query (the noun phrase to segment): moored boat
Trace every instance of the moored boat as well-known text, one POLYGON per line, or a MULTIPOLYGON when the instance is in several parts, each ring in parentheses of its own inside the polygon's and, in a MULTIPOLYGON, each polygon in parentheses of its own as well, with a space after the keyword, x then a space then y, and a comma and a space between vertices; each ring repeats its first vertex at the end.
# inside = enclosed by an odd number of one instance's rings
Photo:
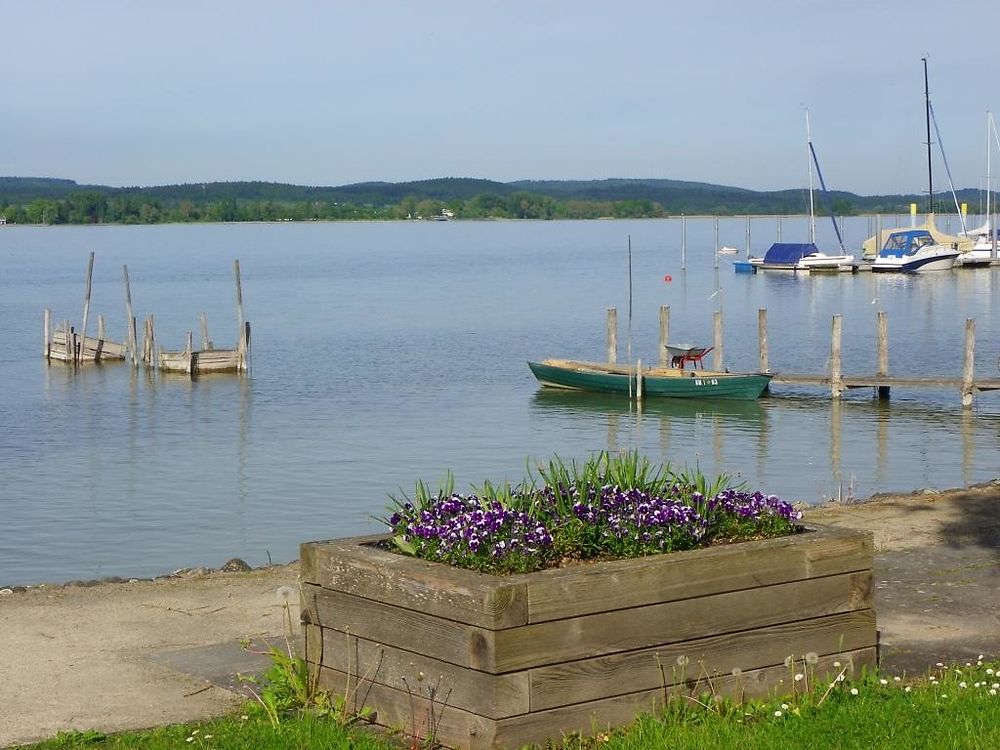
POLYGON ((937 243, 929 231, 922 229, 909 229, 891 233, 871 266, 872 272, 920 272, 952 269, 960 253, 955 246, 937 243))
POLYGON ((639 392, 646 397, 657 397, 752 400, 758 398, 767 388, 772 377, 772 373, 735 373, 706 370, 657 367, 642 367, 558 359, 547 359, 541 362, 528 362, 529 367, 541 385, 546 387, 629 395, 639 392))

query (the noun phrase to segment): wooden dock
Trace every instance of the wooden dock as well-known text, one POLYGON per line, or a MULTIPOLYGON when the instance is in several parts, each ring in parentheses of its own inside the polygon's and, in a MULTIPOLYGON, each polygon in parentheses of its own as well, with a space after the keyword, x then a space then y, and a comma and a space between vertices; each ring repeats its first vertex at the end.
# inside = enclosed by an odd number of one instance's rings
MULTIPOLYGON (((196 350, 193 345, 193 333, 188 330, 185 350, 171 351, 156 347, 153 316, 149 316, 145 322, 141 361, 148 367, 166 372, 184 373, 190 376, 213 373, 246 373, 250 372, 251 325, 244 317, 241 280, 238 258, 233 264, 235 277, 238 331, 236 345, 230 349, 217 349, 209 337, 206 313, 201 313, 202 347, 196 350)), ((130 326, 134 332, 135 320, 131 315, 131 296, 128 290, 128 274, 125 267, 126 295, 128 301, 130 326)))
POLYGON ((90 252, 87 274, 82 328, 78 330, 66 320, 53 329, 51 310, 46 308, 43 315, 43 354, 47 361, 59 361, 76 366, 88 363, 98 364, 109 361, 122 361, 126 358, 127 346, 123 343, 113 342, 106 338, 104 318, 99 314, 96 338, 88 335, 88 331, 95 252, 90 252))
MULTIPOLYGON (((923 377, 897 376, 890 373, 889 362, 888 318, 884 310, 876 313, 876 369, 874 374, 844 375, 842 368, 842 315, 834 315, 832 321, 829 372, 821 374, 788 373, 772 369, 769 356, 766 308, 759 308, 758 316, 758 372, 773 374, 771 385, 789 385, 827 388, 834 399, 840 398, 844 391, 870 387, 878 398, 889 398, 891 388, 916 389, 954 389, 958 391, 963 407, 971 406, 974 395, 1000 390, 1000 377, 976 378, 974 373, 975 349, 975 319, 966 319, 963 363, 960 377, 935 376, 923 377)), ((660 309, 659 349, 661 367, 671 366, 669 335, 670 308, 664 305, 660 309)), ((721 310, 714 313, 713 370, 721 371, 725 370, 723 343, 723 323, 721 310)), ((617 311, 610 307, 607 311, 607 354, 609 364, 617 361, 617 311)))
MULTIPOLYGON (((873 375, 842 376, 841 380, 843 387, 847 389, 870 388, 882 390, 893 387, 922 389, 922 388, 962 390, 963 382, 961 378, 927 377, 923 378, 873 375)), ((778 372, 772 378, 771 384, 813 386, 830 388, 834 381, 829 375, 804 375, 778 372)), ((971 387, 975 393, 1000 390, 1000 379, 973 379, 971 387)))
POLYGON ((53 329, 51 310, 44 309, 44 340, 43 353, 48 361, 62 361, 76 366, 85 363, 97 363, 130 359, 135 367, 143 365, 151 369, 195 375, 203 373, 248 373, 250 369, 250 323, 244 317, 239 261, 234 260, 238 327, 236 345, 231 349, 217 349, 209 338, 206 314, 201 313, 202 349, 194 350, 192 332, 188 332, 186 349, 179 351, 168 351, 156 346, 153 315, 146 317, 141 351, 139 347, 127 265, 123 267, 127 340, 122 343, 107 340, 103 316, 98 316, 97 337, 88 336, 88 329, 94 260, 95 253, 91 252, 88 266, 82 328, 78 330, 66 320, 53 329))

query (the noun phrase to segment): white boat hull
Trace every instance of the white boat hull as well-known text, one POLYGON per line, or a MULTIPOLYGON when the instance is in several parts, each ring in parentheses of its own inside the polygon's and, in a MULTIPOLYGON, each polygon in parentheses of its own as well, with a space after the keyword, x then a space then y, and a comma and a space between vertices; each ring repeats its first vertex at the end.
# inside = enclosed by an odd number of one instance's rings
POLYGON ((953 268, 959 255, 958 251, 941 249, 928 252, 921 252, 899 258, 877 258, 870 269, 874 272, 898 272, 911 273, 949 270, 953 268))

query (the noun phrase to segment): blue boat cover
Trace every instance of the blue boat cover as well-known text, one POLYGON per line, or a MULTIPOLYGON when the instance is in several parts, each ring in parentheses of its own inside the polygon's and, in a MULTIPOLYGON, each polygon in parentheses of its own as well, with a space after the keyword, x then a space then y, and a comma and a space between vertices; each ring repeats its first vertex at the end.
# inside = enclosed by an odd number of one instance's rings
POLYGON ((805 256, 819 251, 814 243, 774 243, 768 250, 763 259, 763 264, 795 264, 805 256))
POLYGON ((879 254, 879 258, 900 258, 912 255, 923 246, 935 244, 930 231, 918 229, 891 232, 879 254))

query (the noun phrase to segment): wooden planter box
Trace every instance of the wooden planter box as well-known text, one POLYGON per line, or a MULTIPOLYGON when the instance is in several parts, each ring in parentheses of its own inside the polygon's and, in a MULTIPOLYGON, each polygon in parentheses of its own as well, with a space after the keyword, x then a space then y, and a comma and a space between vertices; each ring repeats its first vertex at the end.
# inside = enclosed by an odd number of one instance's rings
POLYGON ((871 534, 810 525, 807 532, 787 537, 628 560, 594 563, 516 576, 491 576, 402 556, 373 545, 383 537, 367 537, 302 544, 301 564, 304 598, 302 617, 310 670, 328 690, 347 697, 350 708, 370 707, 377 712, 377 723, 458 748, 514 748, 575 732, 590 734, 631 721, 638 713, 657 710, 669 695, 713 692, 739 698, 800 691, 808 682, 875 665, 877 640, 873 595, 871 534))

